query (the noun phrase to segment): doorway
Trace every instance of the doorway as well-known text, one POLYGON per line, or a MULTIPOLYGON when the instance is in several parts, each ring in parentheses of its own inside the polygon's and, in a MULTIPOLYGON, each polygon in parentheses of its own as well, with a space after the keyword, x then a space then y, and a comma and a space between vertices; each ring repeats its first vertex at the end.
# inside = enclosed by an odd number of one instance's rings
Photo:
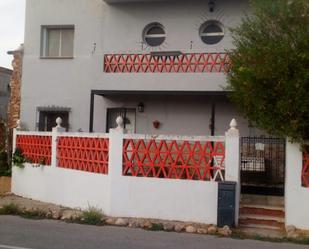
POLYGON ((269 137, 241 137, 241 189, 243 194, 273 195, 280 196, 284 196, 285 168, 285 141, 284 139, 269 137))

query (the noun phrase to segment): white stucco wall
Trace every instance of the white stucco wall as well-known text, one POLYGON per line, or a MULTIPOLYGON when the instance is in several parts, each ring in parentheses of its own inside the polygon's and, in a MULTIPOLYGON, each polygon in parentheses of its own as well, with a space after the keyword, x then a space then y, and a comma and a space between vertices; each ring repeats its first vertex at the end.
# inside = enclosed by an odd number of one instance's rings
MULTIPOLYGON (((103 0, 43 0, 27 0, 26 9, 25 44, 22 85, 21 119, 25 127, 34 130, 37 117, 36 110, 37 106, 59 106, 71 108, 70 121, 73 131, 80 129, 87 131, 89 126, 90 98, 90 90, 123 90, 210 91, 221 91, 226 82, 224 74, 220 73, 166 73, 162 74, 142 73, 108 74, 103 72, 103 56, 107 53, 145 53, 150 52, 151 48, 142 48, 141 44, 143 28, 149 23, 155 21, 162 23, 166 27, 167 35, 166 42, 158 49, 164 51, 179 50, 185 53, 190 52, 223 52, 232 45, 228 28, 239 22, 244 11, 248 9, 248 0, 233 1, 223 0, 216 1, 216 8, 214 14, 208 11, 207 1, 166 1, 153 3, 127 3, 107 5, 103 0), (75 25, 74 59, 40 59, 41 31, 41 25, 75 25), (200 39, 198 33, 199 26, 207 19, 219 19, 225 27, 225 38, 217 45, 205 45, 200 39), (97 46, 94 51, 94 42, 97 46)), ((202 118, 199 122, 203 122, 202 118)))
POLYGON ((118 188, 114 190, 111 196, 113 204, 112 213, 115 216, 158 218, 168 220, 176 220, 196 222, 211 224, 217 224, 217 212, 218 182, 211 182, 165 179, 130 177, 123 176, 119 179, 118 188), (121 192, 121 198, 115 194, 121 192))
POLYGON ((109 200, 109 181, 108 176, 81 171, 59 168, 48 166, 32 167, 32 164, 26 164, 24 168, 13 167, 12 174, 12 192, 17 195, 45 202, 53 203, 69 207, 86 209, 89 207, 96 207, 103 210, 102 211, 108 214, 110 205, 109 200))
MULTIPOLYGON (((136 133, 143 134, 157 134, 192 135, 211 135, 210 123, 212 108, 212 96, 141 96, 135 95, 133 96, 118 96, 96 97, 94 106, 95 114, 94 131, 97 132, 105 131, 106 123, 105 117, 106 115, 106 107, 111 108, 123 107, 136 109, 141 101, 144 105, 144 112, 141 113, 136 110, 136 133), (153 121, 159 120, 161 124, 158 130, 153 127, 153 121)), ((248 121, 241 116, 234 105, 226 99, 218 96, 213 98, 215 103, 215 135, 223 135, 228 128, 230 122, 234 117, 237 121, 239 130, 242 136, 250 136, 264 134, 256 128, 249 128, 248 121)))
POLYGON ((287 141, 286 150, 286 171, 285 194, 285 204, 286 222, 286 226, 293 225, 298 228, 301 229, 309 230, 309 188, 302 187, 301 184, 302 160, 303 160, 302 153, 298 144, 293 144, 287 141))

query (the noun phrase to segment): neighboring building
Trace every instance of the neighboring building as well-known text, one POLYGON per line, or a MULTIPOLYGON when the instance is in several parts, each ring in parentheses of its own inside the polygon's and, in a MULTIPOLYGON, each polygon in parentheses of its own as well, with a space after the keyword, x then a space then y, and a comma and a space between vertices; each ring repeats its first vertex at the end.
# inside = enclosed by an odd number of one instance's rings
POLYGON ((2 67, 0 67, 0 150, 4 149, 6 145, 7 137, 7 131, 6 133, 8 115, 7 114, 7 109, 9 101, 10 95, 10 81, 12 74, 12 70, 2 67))
POLYGON ((255 128, 250 128, 247 121, 238 114, 234 105, 230 103, 224 90, 226 79, 224 71, 227 60, 226 49, 233 48, 229 28, 237 25, 249 7, 248 0, 186 1, 167 1, 89 0, 27 0, 26 13, 25 47, 22 85, 21 120, 25 128, 32 130, 50 130, 55 124, 56 117, 62 117, 66 128, 71 131, 86 131, 105 132, 115 125, 115 120, 118 115, 126 116, 126 128, 133 133, 200 135, 223 135, 231 118, 237 118, 241 133, 245 135, 258 133, 255 128))
POLYGON ((10 82, 12 74, 12 71, 13 70, 2 67, 0 67, 0 120, 6 121, 7 119, 7 108, 10 96, 10 82))

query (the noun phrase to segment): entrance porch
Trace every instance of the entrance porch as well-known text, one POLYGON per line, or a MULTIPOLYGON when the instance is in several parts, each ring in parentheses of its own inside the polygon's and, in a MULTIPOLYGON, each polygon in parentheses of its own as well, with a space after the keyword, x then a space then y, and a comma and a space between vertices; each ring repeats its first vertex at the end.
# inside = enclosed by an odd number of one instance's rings
POLYGON ((113 91, 93 90, 91 93, 91 98, 89 128, 89 132, 109 132, 109 129, 116 126, 115 121, 116 117, 120 115, 124 117, 127 133, 150 134, 198 135, 223 135, 227 128, 226 124, 233 118, 237 118, 242 136, 257 136, 265 133, 251 126, 237 111, 236 108, 229 100, 226 92, 200 92, 166 91, 113 91))

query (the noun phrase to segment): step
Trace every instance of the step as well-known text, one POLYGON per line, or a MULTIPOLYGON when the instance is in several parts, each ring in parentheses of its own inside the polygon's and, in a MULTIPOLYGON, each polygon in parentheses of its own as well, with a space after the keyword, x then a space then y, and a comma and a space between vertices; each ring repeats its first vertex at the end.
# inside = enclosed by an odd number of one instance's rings
POLYGON ((275 221, 279 223, 284 223, 285 221, 284 217, 271 216, 265 215, 246 214, 241 214, 239 217, 239 219, 249 219, 260 220, 271 221, 275 221))
POLYGON ((284 238, 285 236, 285 231, 276 227, 265 226, 261 225, 261 226, 256 225, 255 227, 245 226, 239 228, 240 231, 245 234, 249 236, 260 236, 270 238, 284 238))
POLYGON ((256 227, 256 225, 265 225, 271 227, 276 227, 282 229, 285 227, 284 222, 271 219, 259 219, 262 217, 249 218, 251 217, 247 217, 243 218, 239 218, 239 223, 241 226, 245 225, 249 225, 252 227, 256 227))
POLYGON ((283 206, 279 206, 271 205, 273 206, 267 205, 262 205, 250 204, 246 204, 240 203, 240 208, 255 208, 260 209, 275 210, 279 210, 284 212, 285 211, 285 207, 283 206))
POLYGON ((252 205, 271 206, 279 206, 283 207, 284 205, 284 197, 278 196, 270 196, 258 195, 242 194, 241 197, 240 203, 244 205, 252 205))
POLYGON ((284 218, 285 216, 285 212, 283 207, 267 206, 249 205, 241 205, 240 208, 240 214, 243 215, 247 215, 251 214, 254 215, 258 215, 272 217, 279 217, 284 218))
POLYGON ((239 228, 242 229, 247 228, 258 229, 271 230, 275 230, 284 232, 285 230, 284 231, 283 227, 274 226, 259 224, 240 224, 239 228))

